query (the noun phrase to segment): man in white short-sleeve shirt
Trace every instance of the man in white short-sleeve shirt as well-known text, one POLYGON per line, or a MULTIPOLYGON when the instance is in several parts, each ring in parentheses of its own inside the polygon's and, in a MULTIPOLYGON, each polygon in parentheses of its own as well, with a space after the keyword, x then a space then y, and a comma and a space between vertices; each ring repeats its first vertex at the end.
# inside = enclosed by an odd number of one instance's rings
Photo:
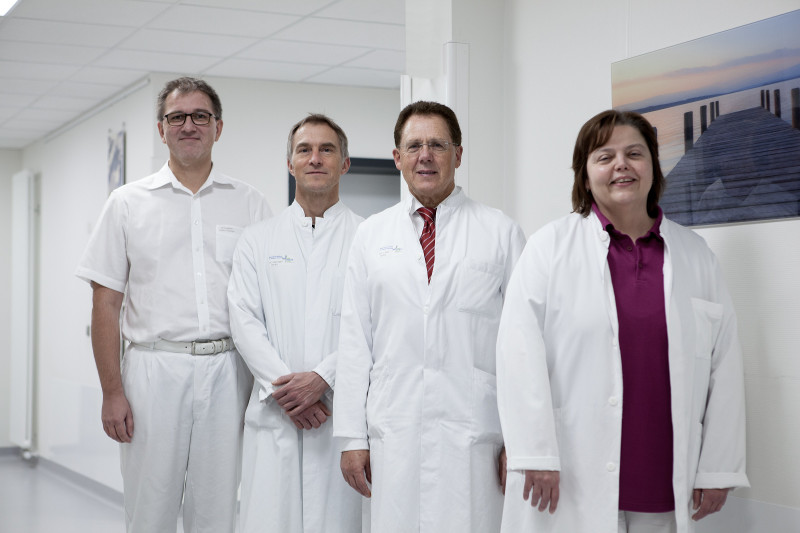
POLYGON ((93 289, 92 344, 103 393, 102 424, 109 437, 120 443, 127 532, 175 531, 182 501, 185 532, 234 532, 243 414, 251 379, 231 341, 226 293, 233 251, 244 227, 271 215, 263 196, 252 187, 220 173, 213 166, 210 151, 222 132, 221 105, 217 92, 201 79, 181 78, 168 82, 158 97, 157 127, 162 140, 169 147, 170 159, 157 173, 118 188, 110 196, 75 274, 91 283, 93 289), (120 322, 122 336, 127 345, 120 363, 120 322))

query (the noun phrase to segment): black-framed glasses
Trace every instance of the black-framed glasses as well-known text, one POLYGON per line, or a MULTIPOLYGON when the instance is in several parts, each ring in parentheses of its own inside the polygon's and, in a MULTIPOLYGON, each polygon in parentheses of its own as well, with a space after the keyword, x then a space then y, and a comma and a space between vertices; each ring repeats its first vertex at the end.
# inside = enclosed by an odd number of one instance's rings
POLYGON ((212 117, 217 119, 218 117, 208 112, 201 111, 191 113, 175 112, 164 115, 164 117, 169 125, 174 126, 180 126, 185 123, 187 116, 190 116, 193 124, 200 126, 209 124, 212 117))
POLYGON ((413 141, 399 148, 407 154, 416 154, 421 150, 423 146, 427 146, 432 151, 436 153, 444 153, 452 146, 458 146, 458 144, 447 141, 434 139, 426 143, 413 141))

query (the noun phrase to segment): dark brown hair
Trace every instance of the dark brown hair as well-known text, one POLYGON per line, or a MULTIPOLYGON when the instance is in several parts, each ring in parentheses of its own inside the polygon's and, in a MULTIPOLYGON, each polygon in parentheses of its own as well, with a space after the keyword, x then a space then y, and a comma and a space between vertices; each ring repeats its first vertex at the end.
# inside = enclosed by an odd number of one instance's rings
POLYGON ((661 169, 658 154, 658 145, 656 131, 648 121, 639 113, 628 111, 607 110, 596 115, 583 125, 577 137, 574 149, 572 168, 574 172, 574 181, 572 193, 572 199, 573 211, 585 217, 589 215, 593 201, 592 192, 585 187, 588 180, 587 166, 589 155, 594 151, 607 143, 611 137, 615 127, 625 125, 633 127, 641 134, 645 141, 651 156, 653 176, 653 182, 647 198, 647 211, 649 216, 653 217, 657 216, 659 199, 666 186, 666 182, 661 169))
POLYGON ((454 145, 460 146, 462 138, 461 134, 461 130, 456 116, 452 109, 445 105, 436 102, 426 101, 417 101, 405 107, 399 114, 394 130, 394 138, 395 146, 399 148, 402 135, 402 131, 409 118, 414 115, 431 115, 440 116, 446 123, 450 133, 451 139, 454 145))
POLYGON ((183 95, 198 91, 205 94, 209 97, 212 107, 212 112, 219 121, 222 117, 222 110, 220 98, 214 89, 206 82, 197 78, 185 77, 181 77, 168 82, 160 92, 157 99, 157 120, 161 121, 164 115, 166 98, 174 91, 177 91, 179 95, 183 95))

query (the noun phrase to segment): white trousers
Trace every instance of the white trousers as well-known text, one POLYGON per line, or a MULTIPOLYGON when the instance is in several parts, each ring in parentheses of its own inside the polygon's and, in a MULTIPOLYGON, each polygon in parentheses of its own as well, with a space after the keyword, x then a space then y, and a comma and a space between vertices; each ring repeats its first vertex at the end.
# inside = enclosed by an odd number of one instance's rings
POLYGON ((131 443, 120 445, 127 533, 176 533, 179 510, 183 499, 183 524, 185 533, 234 533, 244 408, 252 380, 236 350, 209 356, 201 356, 148 350, 130 346, 124 356, 122 366, 123 386, 133 414, 134 434, 131 443))
POLYGON ((642 513, 626 511, 619 511, 618 533, 676 533, 677 529, 676 521, 674 512, 658 513, 642 513))

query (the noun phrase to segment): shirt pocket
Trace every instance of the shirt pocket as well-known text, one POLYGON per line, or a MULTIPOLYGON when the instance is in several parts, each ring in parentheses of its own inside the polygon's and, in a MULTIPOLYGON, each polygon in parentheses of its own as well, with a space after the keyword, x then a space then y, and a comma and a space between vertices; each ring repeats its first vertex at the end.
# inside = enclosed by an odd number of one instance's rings
POLYGON ((457 306, 458 311, 488 316, 498 316, 502 308, 502 296, 500 290, 502 284, 504 269, 502 265, 465 259, 459 269, 459 276, 457 306))
POLYGON ((243 231, 242 227, 227 225, 216 225, 216 253, 215 257, 217 262, 224 263, 231 263, 233 254, 237 243, 243 231))

